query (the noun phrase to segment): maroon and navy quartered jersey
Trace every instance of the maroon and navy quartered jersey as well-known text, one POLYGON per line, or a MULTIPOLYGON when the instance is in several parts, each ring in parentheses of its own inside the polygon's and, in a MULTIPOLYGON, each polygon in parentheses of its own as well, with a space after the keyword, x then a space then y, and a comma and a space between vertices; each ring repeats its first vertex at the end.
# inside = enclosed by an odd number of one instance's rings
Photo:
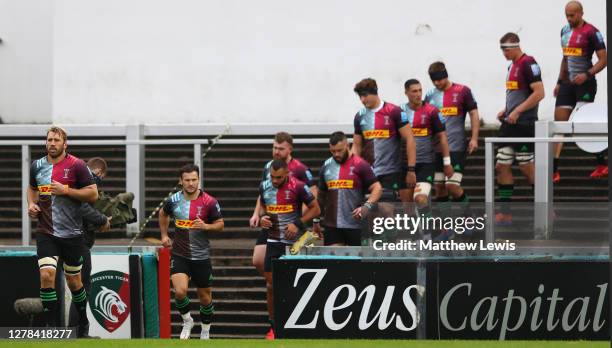
MULTIPOLYGON (((533 57, 524 54, 509 66, 506 81, 506 105, 504 121, 516 107, 525 101, 533 92, 530 85, 535 82, 541 81, 541 71, 539 66, 533 57)), ((534 124, 538 119, 538 104, 531 109, 527 110, 520 114, 517 123, 529 125, 534 124)))
POLYGON ((442 120, 445 126, 449 145, 450 152, 461 152, 465 151, 466 147, 465 121, 467 113, 477 108, 477 104, 469 87, 456 83, 452 83, 450 87, 444 91, 434 88, 427 92, 425 98, 425 102, 435 106, 443 117, 442 120))
MULTIPOLYGON (((289 174, 293 176, 306 184, 310 187, 316 184, 311 171, 308 167, 296 158, 292 158, 287 165, 288 166, 289 174)), ((265 165, 262 177, 262 181, 270 179, 270 170, 273 159, 265 165)))
POLYGON ((561 31, 561 43, 563 54, 567 61, 567 66, 570 80, 573 80, 577 74, 585 72, 593 66, 592 61, 593 52, 606 48, 603 36, 599 30, 589 23, 585 22, 580 28, 572 28, 569 24, 563 27, 561 31))
POLYGON ((324 225, 330 227, 356 229, 360 228, 360 222, 352 217, 352 211, 362 205, 371 185, 378 181, 370 165, 362 158, 356 155, 350 155, 348 159, 342 164, 335 161, 333 156, 326 160, 320 170, 318 187, 321 191, 326 192, 324 225))
POLYGON ((400 145, 401 137, 399 130, 407 124, 401 120, 401 110, 395 105, 383 101, 378 109, 371 110, 364 107, 354 116, 354 134, 362 136, 363 140, 362 151, 361 156, 373 167, 374 173, 378 176, 399 172, 401 171, 401 149, 400 145))
POLYGON ((407 103, 401 105, 401 118, 411 125, 416 145, 416 163, 434 163, 434 152, 437 142, 435 138, 437 133, 445 131, 445 127, 442 121, 443 117, 435 106, 425 102, 417 110, 413 110, 407 103))
POLYGON ((175 231, 172 247, 172 253, 185 258, 193 260, 205 260, 210 257, 208 236, 206 231, 191 228, 195 220, 199 218, 206 224, 211 224, 222 218, 220 205, 214 197, 202 191, 195 200, 187 200, 184 195, 183 190, 173 194, 163 207, 164 212, 168 215, 174 217, 175 231))
POLYGON ((288 224, 293 223, 299 226, 299 220, 301 216, 303 204, 309 205, 315 198, 306 184, 289 175, 286 181, 279 189, 273 186, 271 179, 262 181, 260 185, 260 199, 261 203, 265 208, 266 214, 271 218, 272 226, 268 231, 268 241, 278 242, 282 242, 286 244, 291 244, 297 240, 301 233, 292 239, 288 239, 284 236, 288 224))
POLYGON ((30 170, 30 187, 39 192, 39 199, 38 204, 41 210, 38 217, 38 227, 37 232, 47 233, 62 238, 71 238, 82 234, 82 218, 80 213, 82 202, 64 195, 58 196, 51 194, 51 181, 56 181, 69 188, 80 189, 94 184, 94 179, 84 161, 67 153, 64 159, 55 164, 49 162, 47 156, 33 161, 30 170))

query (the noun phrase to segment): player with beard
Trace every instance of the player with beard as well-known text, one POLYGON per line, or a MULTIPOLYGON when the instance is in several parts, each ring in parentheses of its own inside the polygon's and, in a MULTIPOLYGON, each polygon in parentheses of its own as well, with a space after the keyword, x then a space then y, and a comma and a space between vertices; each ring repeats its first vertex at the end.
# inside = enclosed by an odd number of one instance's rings
POLYGON ((268 234, 264 267, 267 290, 267 302, 270 324, 270 329, 265 338, 274 340, 274 314, 272 261, 285 254, 286 248, 291 246, 306 230, 305 224, 309 223, 312 219, 320 214, 319 204, 307 185, 289 174, 288 166, 285 160, 277 159, 270 164, 270 178, 260 183, 260 203, 266 214, 259 219, 261 228, 266 229, 268 234), (308 206, 302 214, 302 205, 308 206))
MULTIPOLYGON (((284 160, 287 164, 290 175, 291 175, 308 185, 315 198, 317 194, 316 186, 311 172, 309 168, 300 161, 292 156, 293 146, 293 138, 288 132, 278 132, 274 138, 272 153, 273 160, 271 160, 265 165, 262 177, 262 181, 270 179, 270 169, 272 161, 278 159, 284 160)), ((254 248, 252 262, 259 273, 264 276, 264 262, 266 251, 267 237, 267 229, 261 229, 254 248)), ((255 228, 259 226, 259 222, 260 216, 264 214, 260 204, 260 200, 258 196, 255 208, 249 222, 251 228, 255 228)))
POLYGON ((84 161, 67 153, 67 134, 65 130, 55 125, 47 130, 46 143, 47 155, 33 162, 30 171, 30 184, 27 190, 28 212, 31 217, 39 219, 36 237, 38 262, 40 275, 40 295, 44 309, 46 325, 52 327, 57 326, 57 294, 55 290, 55 278, 58 259, 62 259, 66 282, 72 294, 72 300, 77 309, 79 318, 77 329, 77 337, 86 337, 89 325, 86 312, 88 296, 81 278, 83 259, 84 242, 80 212, 83 202, 94 203, 98 197, 97 187, 84 161))
MULTIPOLYGON (((369 164, 362 158, 350 152, 346 135, 341 130, 331 134, 329 141, 329 148, 332 156, 324 162, 319 173, 319 203, 324 206, 325 218, 323 224, 325 228, 324 233, 324 244, 331 246, 361 246, 361 221, 372 207, 380 198, 382 194, 382 187, 369 164), (365 199, 365 194, 369 192, 369 199, 365 199)), ((314 225, 314 232, 320 235, 321 231, 320 226, 314 225)))

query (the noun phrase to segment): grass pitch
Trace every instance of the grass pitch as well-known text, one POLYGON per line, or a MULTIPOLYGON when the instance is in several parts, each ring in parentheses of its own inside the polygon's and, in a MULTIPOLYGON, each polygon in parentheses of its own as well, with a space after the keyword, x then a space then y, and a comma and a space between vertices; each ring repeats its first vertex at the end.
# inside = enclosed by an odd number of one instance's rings
POLYGON ((421 348, 498 348, 556 348, 609 347, 610 343, 606 341, 496 341, 470 340, 442 340, 438 341, 430 340, 331 340, 324 339, 316 340, 277 340, 273 341, 246 339, 235 339, 231 340, 223 339, 204 341, 193 339, 188 341, 152 339, 106 340, 48 340, 44 341, 24 340, 0 340, 0 347, 21 347, 80 348, 112 347, 121 348, 142 347, 146 348, 187 347, 254 348, 260 347, 271 348, 293 348, 297 347, 318 348, 355 348, 368 347, 377 348, 398 347, 421 348))

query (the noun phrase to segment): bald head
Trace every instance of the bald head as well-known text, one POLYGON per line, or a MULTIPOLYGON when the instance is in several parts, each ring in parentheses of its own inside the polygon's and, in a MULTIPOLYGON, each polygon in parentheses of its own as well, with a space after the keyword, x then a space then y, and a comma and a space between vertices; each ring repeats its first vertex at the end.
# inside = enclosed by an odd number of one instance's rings
POLYGON ((573 28, 580 27, 583 23, 583 9, 582 4, 578 1, 571 1, 566 4, 565 10, 565 14, 569 25, 573 28))
POLYGON ((566 11, 569 10, 581 12, 583 12, 583 8, 581 3, 578 1, 571 1, 567 3, 566 8, 565 6, 566 11))

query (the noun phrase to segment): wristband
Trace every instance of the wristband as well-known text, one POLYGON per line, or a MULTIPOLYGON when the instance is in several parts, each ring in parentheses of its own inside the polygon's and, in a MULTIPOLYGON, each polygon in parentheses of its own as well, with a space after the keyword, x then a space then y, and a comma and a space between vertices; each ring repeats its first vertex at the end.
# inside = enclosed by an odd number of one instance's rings
POLYGON ((298 219, 294 224, 294 225, 299 228, 297 229, 304 230, 305 228, 305 226, 303 222, 302 222, 298 219))
POLYGON ((445 166, 450 165, 451 165, 451 158, 449 156, 445 156, 444 158, 443 156, 443 163, 445 166))
POLYGON ((415 172, 415 166, 408 166, 407 169, 408 172, 415 172))
POLYGON ((372 209, 373 205, 371 202, 367 201, 362 205, 368 209, 372 209))
POLYGON ((319 224, 320 222, 320 218, 313 218, 312 220, 313 224, 319 224))

